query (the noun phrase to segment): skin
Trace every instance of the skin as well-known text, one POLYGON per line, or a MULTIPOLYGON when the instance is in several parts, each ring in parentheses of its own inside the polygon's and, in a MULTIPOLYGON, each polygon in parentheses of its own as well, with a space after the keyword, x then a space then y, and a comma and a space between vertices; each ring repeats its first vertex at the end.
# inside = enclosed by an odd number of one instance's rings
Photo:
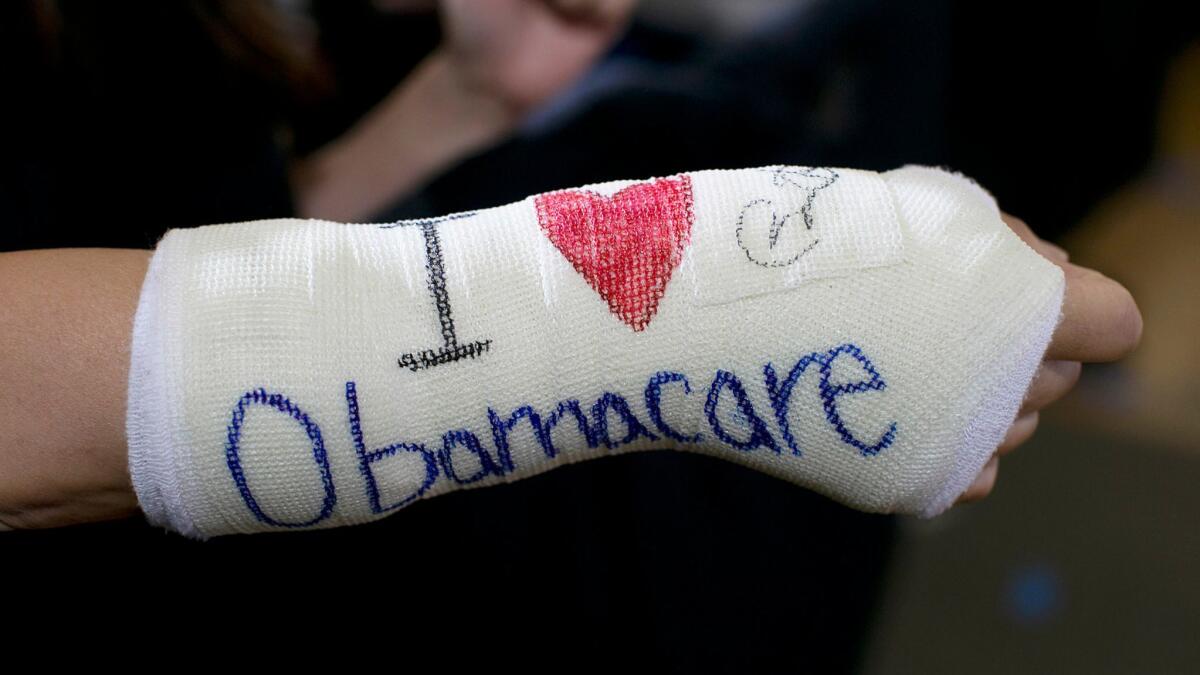
MULTIPOLYGON (((0 444, 0 529, 52 527, 125 517, 138 512, 127 470, 124 411, 131 326, 140 288, 151 251, 105 249, 61 249, 0 254, 0 444)), ((528 113, 580 77, 606 51, 627 22, 636 0, 445 0, 439 4, 446 38, 396 89, 343 136, 289 167, 298 216, 347 222, 362 221, 465 156, 501 139, 528 113)), ((406 0, 390 2, 401 11, 429 3, 406 0)))
MULTIPOLYGON (((139 512, 127 467, 127 449, 124 426, 130 338, 140 287, 152 252, 120 249, 58 249, 0 254, 0 388, 0 521, 7 528, 47 528, 127 517, 139 512)), ((1062 250, 1037 238, 1021 220, 1005 215, 1006 223, 1037 251, 1063 268, 1067 276, 1063 316, 1018 416, 994 457, 959 501, 975 501, 988 495, 995 486, 1000 458, 1027 441, 1036 429, 1039 411, 1065 395, 1078 380, 1082 362, 1112 361, 1128 354, 1139 342, 1143 323, 1133 298, 1121 285, 1095 271, 1072 264, 1062 250)))
POLYGON ((299 216, 360 223, 464 157, 504 138, 532 111, 579 78, 605 52, 627 23, 635 2, 630 0, 444 0, 439 7, 447 39, 415 68, 414 72, 346 134, 290 167, 299 216))
POLYGON ((125 517, 138 512, 126 464, 123 398, 127 380, 130 336, 140 288, 150 256, 150 251, 107 249, 58 249, 0 254, 0 393, 0 521, 11 528, 41 528, 125 517))
MULTIPOLYGON (((139 513, 128 470, 124 422, 132 321, 151 251, 112 249, 58 249, 0 254, 0 482, 0 529, 48 528, 127 517, 139 513)), ((453 162, 507 134, 525 114, 575 80, 608 47, 628 19, 634 0, 444 0, 441 9, 448 39, 404 83, 343 137, 292 167, 299 215, 342 221, 359 221, 453 162)), ((1038 412, 1066 394, 1077 381, 1082 362, 1113 361, 1129 353, 1139 341, 1143 323, 1133 299, 1123 287, 1095 271, 1070 264, 1064 251, 1037 238, 1021 220, 1004 216, 1010 227, 1038 252, 1063 267, 1068 282, 1063 318, 1019 415, 997 453, 960 501, 980 500, 994 488, 1000 458, 1026 441, 1036 431, 1038 412)))
POLYGON ((1039 411, 1061 398, 1074 387, 1080 376, 1083 363, 1110 362, 1123 358, 1135 349, 1141 338, 1143 321, 1136 304, 1127 289, 1097 271, 1072 264, 1066 251, 1037 237, 1023 220, 1007 214, 1001 214, 1008 226, 1037 252, 1064 269, 1066 288, 1063 307, 1064 316, 1054 335, 1016 419, 996 452, 973 483, 959 499, 958 503, 976 502, 990 494, 996 484, 1000 459, 1030 439, 1037 430, 1039 411))

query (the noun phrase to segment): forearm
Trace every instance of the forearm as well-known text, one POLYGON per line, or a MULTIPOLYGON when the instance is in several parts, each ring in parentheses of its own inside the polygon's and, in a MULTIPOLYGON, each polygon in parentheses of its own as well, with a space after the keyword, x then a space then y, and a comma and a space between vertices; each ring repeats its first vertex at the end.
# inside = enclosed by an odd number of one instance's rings
POLYGON ((627 452, 672 449, 718 456, 821 492, 858 509, 934 515, 963 493, 1003 440, 1051 336, 1063 294, 1063 272, 1007 230, 991 197, 964 177, 916 166, 882 174, 839 168, 765 167, 606 183, 536 195, 507 205, 433 219, 374 225, 286 219, 171 232, 160 243, 147 275, 132 344, 128 448, 133 483, 149 522, 191 537, 344 526, 376 520, 417 501, 464 489, 517 481, 562 465, 627 452))
POLYGON ((438 51, 423 61, 411 76, 344 135, 297 164, 293 176, 299 216, 344 221, 364 221, 399 196, 414 189, 458 159, 500 138, 515 125, 517 114, 488 93, 472 88, 443 52, 438 51))
MULTIPOLYGON (((904 479, 904 472, 924 471, 937 443, 961 457, 962 447, 1006 452, 1033 432, 1019 417, 1001 442, 1003 428, 938 431, 977 417, 951 409, 998 391, 1013 415, 1038 410, 1070 389, 1079 368, 1043 369, 1021 402, 1017 398, 1035 363, 1012 375, 1013 359, 979 342, 1006 342, 1018 334, 1043 338, 1054 312, 1035 322, 1012 313, 1056 309, 1026 297, 1058 276, 1009 236, 972 237, 968 228, 995 230, 993 204, 970 210, 907 214, 903 238, 854 236, 858 226, 884 236, 891 210, 862 212, 872 192, 852 188, 850 169, 838 181, 852 193, 813 202, 832 171, 777 167, 656 179, 549 193, 496 209, 375 227, 284 220, 167 234, 152 261, 150 250, 66 249, 0 254, 0 529, 51 527, 130 516, 149 506, 158 524, 187 506, 222 510, 208 530, 190 528, 192 537, 283 526, 338 526, 380 517, 416 498, 533 475, 567 461, 660 446, 718 454, 870 509, 912 509, 930 483, 904 479), (818 273, 841 261, 852 265, 843 276, 778 277, 790 249, 805 251, 804 214, 811 216, 824 248, 806 261, 818 273), (1041 270, 1041 284, 1025 284, 1006 263, 982 267, 979 242, 1041 270), (846 257, 845 242, 888 242, 909 259, 846 257), (999 364, 1011 388, 977 387, 980 358, 999 364), (647 275, 669 280, 686 247, 692 260, 668 297, 647 275), (932 376, 966 375, 975 395, 930 385, 932 376), (692 209, 692 177, 703 180, 704 210, 692 209), (326 499, 317 519, 294 497, 326 499), (875 461, 883 450, 889 466, 844 469, 848 463, 875 461), (765 317, 805 317, 815 311, 825 320, 775 322, 765 317), (771 226, 780 222, 793 227, 772 241, 771 226), (509 435, 526 418, 533 431, 509 435), (912 333, 958 339, 911 340, 912 333), (191 480, 186 496, 171 481, 191 480), (488 426, 497 457, 485 448, 488 426)), ((1100 275, 1048 254, 1024 224, 1009 218, 1008 227, 1066 271, 1061 320, 1044 358, 1062 361, 1110 361, 1130 352, 1141 335, 1141 317, 1126 290, 1100 275)), ((909 198, 936 174, 907 168, 893 173, 909 198)), ((951 182, 934 192, 939 199, 967 199, 951 182)), ((960 485, 934 494, 939 509, 960 485)), ((1043 348, 1016 346, 1032 359, 1043 348)))
POLYGON ((151 251, 114 249, 59 249, 0 254, 0 411, 0 521, 10 527, 25 528, 109 519, 138 512, 128 473, 124 424, 131 326, 151 251))

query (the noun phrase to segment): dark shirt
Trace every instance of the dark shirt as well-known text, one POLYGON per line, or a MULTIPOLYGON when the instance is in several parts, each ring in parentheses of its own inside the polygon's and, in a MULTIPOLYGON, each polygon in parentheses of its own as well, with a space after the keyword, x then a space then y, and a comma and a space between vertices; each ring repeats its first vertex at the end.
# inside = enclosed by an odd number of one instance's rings
MULTIPOLYGON (((28 625, 59 620, 63 609, 132 607, 138 621, 99 621, 90 631, 114 645, 158 635, 185 650, 269 643, 288 655, 377 653, 400 668, 422 663, 584 672, 609 668, 679 672, 848 672, 856 667, 891 549, 894 519, 851 511, 815 494, 737 465, 694 454, 649 451, 570 465, 511 484, 459 492, 416 503, 372 524, 334 530, 223 537, 202 544, 153 529, 141 519, 0 535, 0 555, 9 584, 5 607, 28 625)), ((308 150, 335 136, 388 90, 437 38, 432 22, 386 20, 358 3, 317 3, 323 39, 339 87, 332 101, 304 108, 281 86, 239 67, 196 19, 201 3, 63 3, 57 41, 49 45, 27 2, 0 6, 0 45, 7 68, 4 153, 0 160, 0 250, 72 246, 151 247, 168 228, 293 215, 287 171, 290 152, 308 150)), ((696 44, 635 25, 617 53, 664 65, 635 76, 568 116, 466 161, 379 218, 428 216, 502 204, 539 191, 613 179, 665 175, 678 171, 785 163, 889 169, 906 162, 939 163, 990 147, 980 144, 947 156, 958 128, 947 129, 946 3, 930 2, 889 10, 884 2, 821 3, 821 13, 781 22, 746 45, 709 56, 696 44)), ((1011 164, 983 162, 976 173, 1015 177, 1011 164)))

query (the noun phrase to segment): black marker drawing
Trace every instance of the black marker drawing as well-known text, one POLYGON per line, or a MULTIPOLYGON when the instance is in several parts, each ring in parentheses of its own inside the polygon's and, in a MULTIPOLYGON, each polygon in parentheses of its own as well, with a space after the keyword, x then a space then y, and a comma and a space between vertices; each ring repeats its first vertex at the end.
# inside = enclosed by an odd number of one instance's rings
POLYGON ((759 266, 770 268, 786 267, 796 262, 821 242, 814 232, 812 206, 818 192, 832 185, 839 177, 835 171, 825 168, 793 167, 776 167, 764 170, 773 173, 773 184, 780 188, 794 188, 806 191, 805 201, 798 211, 779 213, 776 203, 770 199, 760 198, 748 202, 740 212, 735 233, 738 244, 750 261, 759 266), (798 229, 799 220, 803 222, 804 230, 798 229))
POLYGON ((467 212, 444 217, 400 222, 380 227, 384 229, 403 226, 415 226, 421 228, 424 239, 429 288, 438 316, 443 343, 441 347, 403 354, 398 360, 398 364, 415 372, 421 369, 478 356, 489 350, 492 341, 488 339, 459 344, 454 324, 445 278, 445 266, 437 226, 443 222, 471 217, 476 212, 467 212))

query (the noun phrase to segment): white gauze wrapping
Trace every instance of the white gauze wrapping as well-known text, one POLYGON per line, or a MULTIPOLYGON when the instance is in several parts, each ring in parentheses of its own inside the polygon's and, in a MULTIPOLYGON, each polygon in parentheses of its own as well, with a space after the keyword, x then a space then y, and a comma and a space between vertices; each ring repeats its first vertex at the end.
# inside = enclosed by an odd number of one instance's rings
POLYGON ((702 171, 643 181, 620 181, 538 195, 504 206, 430 220, 375 224, 280 219, 169 231, 158 243, 141 294, 133 335, 127 418, 130 471, 141 507, 151 523, 199 539, 234 533, 345 526, 382 518, 410 503, 458 489, 515 481, 561 465, 611 454, 666 448, 715 455, 814 490, 857 509, 933 516, 949 507, 977 475, 1007 432, 1058 322, 1065 284, 1061 269, 1034 252, 1001 221, 995 200, 972 180, 938 169, 910 166, 884 173, 837 168, 780 167, 702 171))

